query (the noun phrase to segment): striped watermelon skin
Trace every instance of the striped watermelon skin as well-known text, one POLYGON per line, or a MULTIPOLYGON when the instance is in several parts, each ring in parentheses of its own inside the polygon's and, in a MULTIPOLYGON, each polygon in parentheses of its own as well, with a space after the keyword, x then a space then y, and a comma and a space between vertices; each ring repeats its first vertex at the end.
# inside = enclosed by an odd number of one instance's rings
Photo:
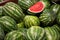
POLYGON ((33 26, 27 30, 27 35, 30 40, 41 40, 43 38, 45 31, 44 33, 44 29, 39 26, 33 26))
POLYGON ((33 2, 30 0, 18 0, 18 4, 22 7, 22 9, 26 10, 31 6, 33 5, 33 2))
POLYGON ((3 39, 5 35, 3 29, 1 28, 1 24, 0 26, 0 40, 4 40, 3 39))
POLYGON ((40 24, 39 18, 35 16, 27 15, 26 15, 24 19, 24 23, 27 29, 28 28, 32 26, 39 26, 40 24))
POLYGON ((22 11, 22 9, 20 8, 21 7, 16 4, 12 2, 8 2, 10 3, 6 3, 6 5, 4 5, 3 10, 4 11, 3 14, 11 17, 17 21, 22 21, 25 15, 24 14, 22 11))
POLYGON ((58 13, 60 9, 60 5, 58 4, 53 4, 50 9, 51 10, 53 14, 56 14, 54 15, 55 17, 58 13))
POLYGON ((40 20, 44 25, 48 25, 53 23, 53 22, 56 18, 59 11, 60 7, 58 4, 53 4, 55 5, 52 5, 50 9, 45 9, 42 13, 39 18, 40 20))
POLYGON ((60 27, 56 24, 51 27, 54 28, 60 32, 60 27))
POLYGON ((51 28, 55 30, 57 34, 57 40, 59 40, 60 38, 60 29, 58 25, 56 24, 51 27, 51 28))
POLYGON ((27 40, 25 34, 23 32, 16 30, 17 31, 13 31, 7 34, 4 40, 27 40))
POLYGON ((54 29, 50 27, 46 27, 45 29, 46 35, 46 40, 58 40, 57 36, 58 38, 58 34, 55 29, 54 29))
POLYGON ((52 24, 55 19, 56 18, 52 15, 50 10, 49 9, 45 9, 42 13, 39 18, 40 22, 45 26, 51 24, 52 24))
POLYGON ((3 29, 5 30, 3 31, 9 32, 13 30, 16 30, 18 28, 16 24, 15 19, 14 21, 11 17, 7 16, 4 16, 0 18, 0 24, 1 24, 3 29))

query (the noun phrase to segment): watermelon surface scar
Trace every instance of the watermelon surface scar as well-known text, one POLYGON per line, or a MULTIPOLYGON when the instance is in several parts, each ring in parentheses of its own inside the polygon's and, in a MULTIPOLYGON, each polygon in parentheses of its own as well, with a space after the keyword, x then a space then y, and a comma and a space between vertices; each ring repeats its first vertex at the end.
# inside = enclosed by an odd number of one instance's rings
POLYGON ((38 13, 43 11, 45 7, 44 3, 40 1, 36 3, 27 10, 33 13, 38 13))

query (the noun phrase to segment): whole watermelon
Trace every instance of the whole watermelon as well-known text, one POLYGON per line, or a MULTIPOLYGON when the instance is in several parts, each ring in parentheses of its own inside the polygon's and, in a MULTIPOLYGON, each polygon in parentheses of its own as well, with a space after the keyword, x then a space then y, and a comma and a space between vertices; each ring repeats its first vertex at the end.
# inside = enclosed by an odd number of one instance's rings
POLYGON ((27 30, 27 35, 30 40, 41 40, 43 37, 45 32, 44 29, 39 26, 33 26, 27 30))
POLYGON ((9 2, 5 4, 3 8, 3 12, 4 10, 3 14, 11 17, 15 20, 19 22, 20 21, 22 21, 25 15, 24 14, 22 10, 19 5, 16 4, 12 2, 9 2))
POLYGON ((53 17, 49 9, 45 9, 42 13, 39 18, 41 23, 45 26, 48 25, 52 24, 55 19, 55 17, 53 17))
POLYGON ((39 18, 42 24, 44 24, 44 26, 47 25, 52 25, 52 24, 56 18, 60 7, 58 4, 53 4, 55 5, 52 5, 50 9, 45 9, 42 13, 39 18))
POLYGON ((40 24, 39 18, 35 16, 27 15, 26 15, 24 19, 24 23, 27 28, 31 27, 32 26, 39 26, 40 24))

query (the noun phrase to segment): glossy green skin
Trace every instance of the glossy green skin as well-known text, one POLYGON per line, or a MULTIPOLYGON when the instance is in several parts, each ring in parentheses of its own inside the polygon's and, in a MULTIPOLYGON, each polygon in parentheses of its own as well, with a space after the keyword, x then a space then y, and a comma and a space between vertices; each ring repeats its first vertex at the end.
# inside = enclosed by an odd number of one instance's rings
POLYGON ((21 9, 28 10, 29 7, 33 5, 33 2, 30 0, 18 0, 18 4, 23 8, 21 9))
POLYGON ((32 26, 39 26, 40 24, 39 18, 35 16, 26 15, 24 19, 24 23, 27 29, 28 28, 32 26))
POLYGON ((11 17, 15 20, 19 22, 20 21, 22 21, 25 15, 24 14, 22 11, 22 10, 19 5, 16 4, 12 2, 8 2, 10 3, 6 3, 3 8, 3 12, 4 10, 3 14, 11 17))
POLYGON ((17 24, 18 28, 18 29, 23 28, 24 28, 24 22, 19 23, 17 24))
POLYGON ((56 30, 50 27, 46 27, 45 29, 46 35, 46 40, 58 40, 58 34, 56 30))
POLYGON ((3 29, 1 28, 1 24, 0 26, 0 40, 4 40, 3 39, 5 35, 3 29))
POLYGON ((55 21, 55 17, 54 17, 49 9, 45 9, 42 14, 41 14, 39 18, 42 24, 45 26, 50 24, 53 23, 54 19, 55 21))
POLYGON ((26 36, 24 35, 26 34, 21 31, 16 30, 18 31, 13 31, 7 34, 4 40, 27 40, 26 36))
POLYGON ((18 28, 16 24, 15 19, 14 21, 11 17, 7 16, 4 16, 0 18, 0 24, 1 24, 3 29, 5 30, 3 31, 9 32, 13 30, 16 30, 18 28))
POLYGON ((43 38, 45 31, 44 33, 44 29, 39 26, 33 26, 27 30, 27 35, 30 40, 41 40, 43 38))

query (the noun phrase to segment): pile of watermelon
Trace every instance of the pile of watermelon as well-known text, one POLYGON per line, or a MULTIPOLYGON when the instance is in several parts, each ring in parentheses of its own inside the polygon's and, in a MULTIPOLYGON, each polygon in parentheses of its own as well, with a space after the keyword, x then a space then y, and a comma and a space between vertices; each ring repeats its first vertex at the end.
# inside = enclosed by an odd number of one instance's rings
POLYGON ((60 40, 60 4, 57 4, 56 1, 52 0, 54 1, 50 0, 18 0, 18 4, 11 2, 6 3, 4 6, 0 6, 0 40, 60 40))

